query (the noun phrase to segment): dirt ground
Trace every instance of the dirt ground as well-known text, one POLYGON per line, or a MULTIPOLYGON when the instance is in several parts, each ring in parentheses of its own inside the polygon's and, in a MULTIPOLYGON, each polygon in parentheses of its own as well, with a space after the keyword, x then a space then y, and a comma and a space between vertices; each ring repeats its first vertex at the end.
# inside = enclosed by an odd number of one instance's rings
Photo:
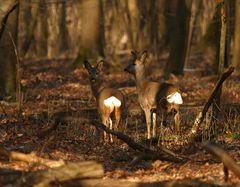
MULTIPOLYGON (((100 143, 95 140, 93 134, 94 128, 84 119, 98 119, 98 115, 87 77, 87 73, 83 67, 73 69, 67 61, 55 61, 23 62, 22 84, 24 93, 23 108, 21 114, 17 115, 16 106, 5 102, 1 102, 0 113, 0 142, 7 149, 27 153, 33 152, 42 157, 56 160, 61 159, 68 161, 95 160, 103 164, 105 169, 105 178, 118 179, 146 182, 167 181, 182 181, 189 180, 218 185, 234 185, 239 184, 239 179, 230 172, 229 182, 224 183, 223 165, 218 159, 204 150, 199 142, 191 146, 185 146, 186 136, 192 126, 195 118, 210 94, 218 77, 213 75, 207 59, 191 58, 192 65, 188 66, 194 68, 194 64, 198 64, 199 69, 191 69, 186 72, 184 77, 176 78, 172 77, 170 81, 178 85, 182 91, 184 103, 181 108, 181 135, 179 139, 171 138, 176 136, 172 125, 165 128, 164 136, 169 137, 170 140, 163 140, 161 145, 190 159, 184 163, 174 163, 163 161, 142 161, 136 165, 129 164, 137 153, 121 141, 114 143, 100 143), (53 116, 64 113, 78 120, 60 124, 53 132, 46 136, 40 136, 41 132, 53 125, 53 116)), ((239 103, 240 77, 233 74, 224 84, 222 96, 222 108, 218 125, 218 134, 216 138, 221 147, 225 149, 239 164, 240 160, 240 126, 240 107, 239 103)), ((126 96, 128 112, 127 122, 124 127, 124 132, 138 142, 146 137, 146 127, 143 113, 137 101, 137 96, 133 77, 122 71, 125 63, 120 63, 121 68, 117 70, 110 67, 105 68, 104 82, 113 87, 120 88, 126 96)), ((45 167, 38 166, 18 161, 11 161, 1 156, 0 167, 2 168, 26 171, 35 171, 45 167)), ((152 80, 162 81, 162 63, 148 63, 149 75, 152 80)), ((206 131, 206 141, 208 136, 206 131)), ((157 146, 152 148, 157 150, 157 146)))

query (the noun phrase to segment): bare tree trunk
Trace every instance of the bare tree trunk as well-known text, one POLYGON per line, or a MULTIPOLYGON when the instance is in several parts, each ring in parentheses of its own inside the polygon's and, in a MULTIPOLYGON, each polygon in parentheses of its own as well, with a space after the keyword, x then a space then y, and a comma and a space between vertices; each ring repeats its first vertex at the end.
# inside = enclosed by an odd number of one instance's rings
POLYGON ((165 67, 165 76, 166 78, 172 73, 176 75, 183 75, 183 71, 187 50, 186 50, 188 42, 189 37, 188 36, 189 30, 189 26, 191 11, 192 0, 183 0, 185 1, 178 0, 176 17, 173 35, 171 38, 170 55, 167 63, 165 67))
POLYGON ((81 1, 79 0, 77 1, 67 1, 66 8, 66 16, 65 20, 66 24, 65 26, 66 28, 66 32, 65 37, 67 38, 68 42, 67 41, 69 51, 67 51, 68 55, 68 57, 75 58, 76 58, 77 55, 79 51, 79 47, 80 41, 81 32, 80 32, 83 27, 81 19, 81 1))
MULTIPOLYGON (((221 75, 224 69, 224 66, 226 58, 226 38, 227 26, 226 21, 228 18, 226 14, 226 3, 224 0, 220 3, 222 3, 222 7, 219 10, 222 12, 220 13, 221 19, 221 30, 219 52, 219 57, 218 72, 219 76, 221 75)), ((213 101, 212 110, 211 121, 211 125, 213 132, 212 134, 215 135, 216 133, 216 125, 218 121, 218 116, 219 116, 221 100, 222 86, 221 86, 216 95, 216 96, 213 101)))
MULTIPOLYGON (((235 2, 236 12, 235 19, 235 23, 234 40, 233 57, 232 61, 232 65, 235 65, 233 66, 239 67, 240 65, 239 59, 240 59, 240 30, 240 1, 238 1, 236 0, 235 2)), ((237 72, 239 72, 239 68, 236 68, 237 72)))
POLYGON ((66 28, 67 23, 66 19, 67 17, 66 12, 67 14, 66 9, 66 2, 64 2, 66 1, 62 2, 61 6, 60 9, 61 7, 60 14, 60 21, 59 25, 61 33, 60 31, 60 39, 59 37, 60 42, 60 46, 59 46, 61 54, 62 52, 66 52, 69 48, 69 39, 68 39, 69 37, 67 27, 66 28))
POLYGON ((60 37, 61 33, 60 27, 61 13, 61 4, 59 3, 49 3, 47 6, 48 17, 47 21, 48 27, 48 39, 47 43, 48 49, 48 55, 47 55, 49 59, 55 58, 59 56, 60 52, 60 45, 62 42, 62 38, 60 37))
POLYGON ((16 88, 16 67, 17 61, 15 52, 16 48, 15 49, 14 44, 17 45, 17 32, 18 10, 18 1, 16 0, 11 0, 7 1, 1 1, 0 4, 0 50, 1 48, 0 57, 0 96, 2 96, 6 94, 10 94, 11 95, 15 94, 16 88))
POLYGON ((18 38, 20 40, 18 41, 19 47, 19 53, 21 57, 24 57, 29 49, 34 37, 34 30, 36 29, 38 17, 39 17, 40 0, 36 0, 35 3, 31 4, 31 0, 22 0, 20 6, 19 16, 19 20, 23 20, 19 26, 19 30, 20 30, 18 38), (31 20, 28 19, 31 18, 31 20))
POLYGON ((41 7, 39 10, 39 17, 38 15, 36 29, 34 33, 34 40, 32 44, 33 46, 33 52, 36 54, 34 54, 30 52, 29 55, 30 57, 34 57, 34 55, 37 59, 42 58, 46 58, 48 49, 48 36, 47 17, 47 5, 45 1, 46 0, 40 0, 39 2, 39 6, 41 7))
POLYGON ((82 63, 82 62, 84 58, 88 58, 96 60, 99 56, 104 56, 104 39, 102 34, 103 30, 103 18, 102 16, 103 12, 101 12, 102 4, 101 6, 102 0, 85 0, 81 2, 81 17, 78 19, 81 19, 81 37, 80 41, 79 48, 78 56, 75 61, 75 64, 82 63))
POLYGON ((216 4, 215 0, 193 0, 193 5, 194 9, 196 9, 194 24, 193 39, 193 43, 197 43, 201 42, 207 31, 207 28, 210 22, 210 21, 213 17, 216 4))

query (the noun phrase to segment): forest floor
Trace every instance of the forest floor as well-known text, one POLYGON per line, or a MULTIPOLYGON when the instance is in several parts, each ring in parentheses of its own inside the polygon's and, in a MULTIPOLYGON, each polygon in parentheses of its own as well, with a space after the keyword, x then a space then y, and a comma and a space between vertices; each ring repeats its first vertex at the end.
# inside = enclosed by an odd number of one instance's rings
MULTIPOLYGON (((165 128, 164 135, 170 139, 161 141, 161 145, 190 159, 184 163, 175 163, 164 161, 142 161, 135 165, 129 164, 137 153, 120 140, 114 143, 100 143, 95 140, 93 134, 94 129, 90 124, 86 123, 86 119, 98 119, 95 101, 91 93, 86 71, 83 67, 73 68, 65 61, 55 61, 23 62, 22 82, 24 93, 22 111, 19 115, 15 105, 11 105, 6 102, 1 102, 0 113, 0 142, 7 150, 28 153, 34 152, 41 157, 56 160, 62 159, 68 161, 95 160, 104 165, 105 173, 104 178, 119 179, 131 181, 151 182, 162 181, 182 181, 189 180, 208 183, 214 185, 235 185, 240 183, 239 179, 230 172, 229 182, 224 182, 223 165, 218 159, 203 149, 200 142, 190 146, 184 146, 185 136, 191 128, 197 114, 202 108, 217 81, 217 76, 213 76, 208 59, 191 57, 192 67, 197 64, 200 69, 188 69, 184 77, 172 78, 170 81, 178 85, 182 91, 184 103, 181 108, 181 137, 176 140, 174 129, 171 124, 165 128), (76 116, 78 122, 71 120, 67 123, 61 123, 53 132, 46 136, 38 136, 41 132, 53 125, 53 116, 60 115, 63 113, 76 116)), ((236 162, 240 164, 240 100, 240 77, 233 74, 224 84, 222 95, 222 108, 220 112, 220 118, 218 122, 216 142, 233 157, 236 162)), ((137 100, 136 88, 132 77, 119 69, 105 68, 104 81, 114 87, 120 88, 125 93, 128 112, 127 122, 124 127, 124 132, 138 142, 146 138, 146 127, 143 114, 137 100)), ((0 156, 0 168, 19 170, 28 172, 43 169, 44 167, 20 161, 9 160, 4 157, 0 156)), ((147 66, 151 73, 151 80, 162 81, 162 75, 161 62, 159 66, 150 62, 147 66)), ((5 184, 4 178, 0 178, 0 184, 5 184)), ((126 65, 122 62, 121 69, 126 65)), ((206 141, 209 135, 206 131, 206 141)))

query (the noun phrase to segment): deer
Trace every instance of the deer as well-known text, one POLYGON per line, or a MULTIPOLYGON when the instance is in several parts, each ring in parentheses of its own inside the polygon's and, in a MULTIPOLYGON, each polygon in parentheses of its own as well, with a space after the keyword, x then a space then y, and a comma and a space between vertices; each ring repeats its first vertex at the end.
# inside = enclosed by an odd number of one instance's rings
MULTIPOLYGON (((92 93, 96 100, 98 112, 100 116, 102 123, 106 126, 112 130, 114 129, 118 129, 120 124, 124 118, 125 110, 125 101, 123 93, 119 90, 114 88, 106 87, 103 86, 102 82, 102 69, 104 61, 102 60, 98 61, 95 66, 92 66, 86 59, 84 62, 84 66, 86 69, 88 73, 88 77, 90 82, 91 88, 92 93), (113 117, 115 120, 115 124, 113 127, 113 117)), ((108 136, 107 135, 105 131, 104 132, 104 141, 110 140, 111 144, 113 142, 113 138, 112 135, 108 136)))
POLYGON ((161 124, 165 124, 168 116, 173 115, 175 124, 175 130, 179 135, 180 131, 180 118, 179 107, 183 102, 181 94, 179 88, 172 84, 164 82, 161 83, 148 80, 146 76, 146 70, 145 65, 147 57, 147 51, 143 51, 140 55, 138 52, 132 51, 132 56, 127 67, 123 70, 133 75, 135 79, 136 84, 136 88, 138 96, 138 101, 141 107, 145 114, 146 123, 147 127, 147 138, 151 140, 151 137, 156 137, 156 130, 157 116, 161 115, 162 120, 161 124))

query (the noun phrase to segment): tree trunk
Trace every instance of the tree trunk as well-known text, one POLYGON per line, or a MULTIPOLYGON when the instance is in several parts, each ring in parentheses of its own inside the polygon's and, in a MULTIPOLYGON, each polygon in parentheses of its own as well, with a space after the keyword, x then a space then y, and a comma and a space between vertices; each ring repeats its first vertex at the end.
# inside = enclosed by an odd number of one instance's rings
MULTIPOLYGON (((232 64, 233 66, 238 67, 240 66, 240 60, 239 62, 240 56, 240 41, 239 43, 240 39, 240 23, 239 25, 240 19, 240 1, 236 0, 235 3, 236 10, 235 21, 234 39, 234 43, 233 54, 232 64)), ((240 68, 236 68, 237 72, 240 72, 239 69, 240 68)))
POLYGON ((170 55, 167 63, 165 67, 165 77, 168 78, 168 76, 172 73, 176 75, 183 75, 184 62, 186 61, 186 55, 187 51, 186 49, 188 44, 189 22, 190 22, 191 10, 192 0, 187 0, 181 1, 183 0, 178 0, 176 17, 175 22, 173 36, 171 36, 170 53, 170 55))
POLYGON ((36 29, 38 17, 39 17, 40 5, 40 0, 36 0, 36 3, 32 4, 31 5, 31 0, 22 0, 20 6, 19 16, 19 20, 22 20, 20 24, 19 25, 19 30, 22 32, 19 32, 18 41, 19 47, 19 52, 20 56, 24 58, 29 49, 34 37, 34 30, 36 29), (31 20, 28 19, 31 18, 31 20))
POLYGON ((11 0, 7 1, 1 1, 0 4, 0 50, 1 48, 0 57, 0 96, 4 96, 5 94, 10 95, 14 95, 16 90, 16 68, 17 60, 15 52, 16 48, 14 47, 14 43, 16 47, 17 45, 17 32, 18 10, 18 1, 16 0, 11 0))
MULTIPOLYGON (((219 78, 222 73, 223 72, 226 58, 226 40, 227 24, 226 20, 230 18, 228 17, 227 16, 226 7, 226 3, 224 0, 220 3, 222 3, 222 6, 219 10, 222 12, 220 13, 221 19, 221 32, 220 36, 219 55, 218 72, 219 78)), ((210 127, 212 127, 212 134, 215 135, 216 133, 216 125, 218 120, 218 116, 220 111, 221 97, 222 90, 222 86, 221 86, 216 95, 216 96, 213 101, 212 109, 211 122, 210 127)))
POLYGON ((37 23, 35 32, 34 33, 34 41, 32 44, 33 50, 31 50, 35 53, 29 53, 29 56, 34 58, 35 57, 38 59, 42 58, 46 58, 48 50, 48 35, 47 16, 47 12, 46 8, 47 4, 46 4, 45 0, 39 0, 39 6, 41 7, 45 7, 39 9, 39 15, 37 19, 37 23))
POLYGON ((96 60, 99 56, 104 56, 104 40, 102 32, 103 33, 104 32, 103 28, 103 18, 102 13, 103 15, 102 8, 102 0, 85 0, 81 2, 81 16, 80 18, 82 27, 81 28, 81 36, 78 55, 75 61, 75 64, 82 63, 84 58, 88 58, 92 60, 96 60))
POLYGON ((61 33, 60 25, 61 17, 61 4, 59 3, 51 3, 47 5, 48 19, 47 18, 48 32, 48 39, 47 43, 48 49, 48 59, 52 59, 58 57, 60 53, 60 46, 62 42, 62 38, 60 37, 61 33))

